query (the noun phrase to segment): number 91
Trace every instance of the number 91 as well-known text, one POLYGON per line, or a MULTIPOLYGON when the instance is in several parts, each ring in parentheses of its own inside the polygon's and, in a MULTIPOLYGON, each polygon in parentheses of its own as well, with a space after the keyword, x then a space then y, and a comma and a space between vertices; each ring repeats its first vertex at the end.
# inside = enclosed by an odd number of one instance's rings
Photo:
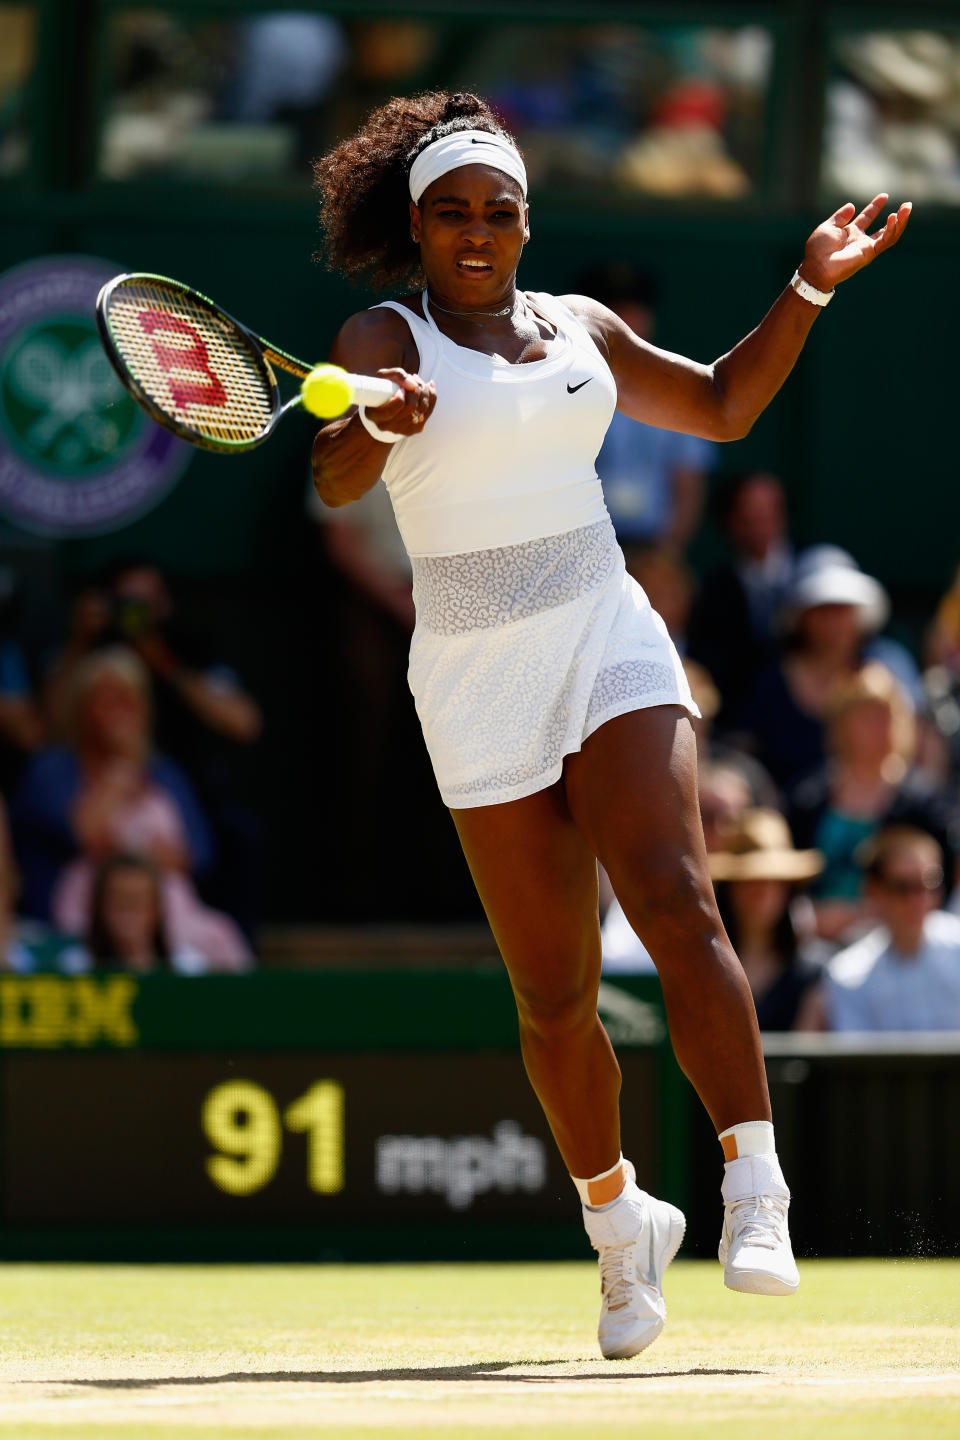
POLYGON ((216 1086, 204 1099, 200 1117, 205 1135, 220 1153, 206 1158, 206 1173, 217 1187, 228 1194, 243 1196, 255 1193, 271 1182, 279 1166, 283 1143, 283 1128, 307 1135, 307 1184, 318 1194, 335 1194, 344 1187, 344 1087, 332 1080, 317 1081, 282 1114, 269 1091, 250 1080, 232 1080, 216 1086))

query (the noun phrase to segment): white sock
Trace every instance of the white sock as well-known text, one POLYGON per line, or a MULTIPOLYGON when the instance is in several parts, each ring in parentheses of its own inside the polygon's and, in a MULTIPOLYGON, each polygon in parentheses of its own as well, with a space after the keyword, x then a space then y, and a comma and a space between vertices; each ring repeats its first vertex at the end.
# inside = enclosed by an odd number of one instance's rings
POLYGON ((749 1121, 737 1124, 725 1130, 717 1136, 722 1146, 725 1160, 728 1164, 736 1159, 757 1155, 776 1155, 773 1123, 766 1121, 749 1121))
POLYGON ((742 1156, 735 1160, 725 1163, 721 1194, 725 1203, 734 1203, 742 1199, 769 1193, 789 1202, 790 1192, 775 1154, 760 1154, 751 1156, 742 1156))

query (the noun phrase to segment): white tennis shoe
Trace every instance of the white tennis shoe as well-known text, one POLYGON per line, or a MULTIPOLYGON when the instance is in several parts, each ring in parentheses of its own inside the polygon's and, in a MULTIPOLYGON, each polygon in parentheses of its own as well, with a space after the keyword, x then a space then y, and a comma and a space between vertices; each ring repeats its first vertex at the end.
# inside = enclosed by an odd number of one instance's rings
POLYGON ((724 1269, 724 1284, 735 1291, 770 1295, 794 1294, 799 1286, 799 1275, 792 1252, 787 1221, 790 1193, 775 1155, 758 1155, 740 1158, 728 1164, 722 1186, 724 1205, 724 1223, 718 1254, 724 1269))
POLYGON ((584 1222, 590 1242, 598 1252, 601 1276, 602 1304, 598 1330, 599 1345, 604 1358, 630 1358, 649 1346, 663 1330, 667 1311, 662 1292, 662 1281, 665 1270, 679 1248, 685 1231, 685 1218, 678 1209, 643 1192, 635 1183, 633 1166, 627 1161, 628 1179, 623 1191, 609 1208, 598 1210, 583 1207, 584 1222))

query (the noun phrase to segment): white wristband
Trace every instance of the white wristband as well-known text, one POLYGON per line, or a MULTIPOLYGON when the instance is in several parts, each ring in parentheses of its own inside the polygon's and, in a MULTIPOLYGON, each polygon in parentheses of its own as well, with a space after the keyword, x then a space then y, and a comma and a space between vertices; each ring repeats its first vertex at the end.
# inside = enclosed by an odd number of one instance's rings
POLYGON ((394 443, 409 437, 402 434, 381 428, 368 418, 365 405, 359 405, 358 410, 358 415, 364 427, 373 438, 384 443, 394 443))
POLYGON ((791 279, 790 285, 801 298, 819 307, 825 307, 835 295, 835 289, 825 292, 811 285, 802 278, 797 269, 791 279))

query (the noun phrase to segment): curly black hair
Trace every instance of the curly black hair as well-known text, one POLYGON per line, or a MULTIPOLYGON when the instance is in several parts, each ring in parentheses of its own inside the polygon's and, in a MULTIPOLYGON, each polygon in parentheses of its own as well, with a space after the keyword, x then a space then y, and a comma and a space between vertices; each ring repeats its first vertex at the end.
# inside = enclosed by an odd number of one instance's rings
POLYGON ((475 94, 434 91, 411 97, 396 97, 371 113, 357 132, 314 163, 315 184, 321 195, 321 222, 326 242, 318 255, 332 269, 355 281, 380 290, 423 285, 419 249, 410 238, 408 178, 411 164, 421 150, 434 141, 459 130, 486 130, 516 144, 485 100, 475 94))

